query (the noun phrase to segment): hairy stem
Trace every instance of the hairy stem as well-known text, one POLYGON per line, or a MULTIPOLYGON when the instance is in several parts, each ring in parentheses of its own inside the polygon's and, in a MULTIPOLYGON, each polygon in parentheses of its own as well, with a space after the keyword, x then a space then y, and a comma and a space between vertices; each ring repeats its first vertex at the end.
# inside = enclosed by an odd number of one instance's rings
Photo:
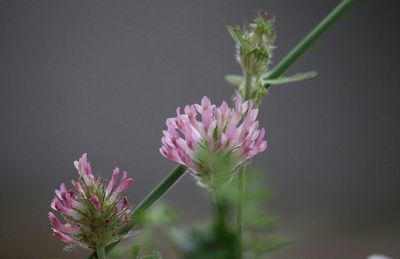
MULTIPOLYGON (((180 165, 177 167, 153 189, 153 191, 148 194, 142 201, 133 211, 131 215, 131 219, 129 224, 122 230, 122 234, 128 233, 140 220, 149 208, 165 194, 183 175, 187 169, 184 165, 180 165)), ((105 253, 108 254, 119 242, 112 243, 114 244, 108 245, 105 249, 105 253)), ((96 254, 92 253, 87 259, 92 259, 96 258, 96 254)))
MULTIPOLYGON (((349 9, 353 6, 357 0, 344 0, 339 4, 313 29, 282 59, 265 77, 265 79, 273 79, 277 78, 287 70, 305 51, 309 49, 312 44, 316 42, 323 33, 331 26, 349 9)), ((264 86, 267 88, 271 85, 267 84, 264 86)))

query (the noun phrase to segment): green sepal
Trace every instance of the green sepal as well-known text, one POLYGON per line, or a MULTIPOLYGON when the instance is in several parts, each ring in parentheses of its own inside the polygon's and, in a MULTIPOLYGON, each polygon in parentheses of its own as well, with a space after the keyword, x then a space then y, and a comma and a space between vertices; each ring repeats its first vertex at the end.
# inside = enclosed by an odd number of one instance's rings
POLYGON ((251 50, 252 48, 250 43, 246 40, 244 36, 245 36, 243 32, 238 28, 230 26, 227 26, 227 28, 231 36, 236 42, 236 43, 240 45, 240 47, 246 50, 251 50))

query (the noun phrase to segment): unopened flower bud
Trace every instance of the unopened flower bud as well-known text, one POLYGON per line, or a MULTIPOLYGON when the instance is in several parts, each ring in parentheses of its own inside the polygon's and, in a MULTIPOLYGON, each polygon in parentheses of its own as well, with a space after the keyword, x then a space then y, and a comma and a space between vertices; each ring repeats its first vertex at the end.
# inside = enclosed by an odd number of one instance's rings
POLYGON ((237 61, 240 63, 245 74, 258 75, 266 70, 268 64, 272 55, 273 44, 275 40, 275 32, 273 26, 273 19, 268 19, 265 13, 260 12, 258 14, 253 22, 242 30, 232 27, 228 27, 229 32, 237 44, 238 51, 237 54, 237 61))

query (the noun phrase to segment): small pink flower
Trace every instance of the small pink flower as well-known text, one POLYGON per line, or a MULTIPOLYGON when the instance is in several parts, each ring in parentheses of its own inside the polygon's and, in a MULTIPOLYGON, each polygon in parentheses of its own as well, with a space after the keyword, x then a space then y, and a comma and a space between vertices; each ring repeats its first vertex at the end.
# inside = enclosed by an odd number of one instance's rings
POLYGON ((73 189, 68 189, 64 183, 61 184, 59 189, 55 191, 55 195, 51 203, 50 207, 61 214, 66 223, 62 223, 53 212, 49 212, 49 219, 53 227, 54 236, 64 242, 92 248, 103 247, 122 238, 118 233, 125 227, 128 222, 128 215, 130 208, 127 198, 123 192, 133 181, 131 178, 127 178, 127 174, 125 171, 118 187, 114 188, 118 175, 119 169, 115 168, 111 179, 109 183, 106 187, 102 178, 94 176, 90 164, 87 160, 87 156, 85 153, 79 160, 74 162, 76 168, 80 176, 79 180, 72 180, 73 189))
POLYGON ((189 105, 184 108, 184 113, 178 106, 176 117, 166 119, 167 129, 163 131, 162 144, 160 152, 163 156, 187 167, 195 174, 199 176, 205 173, 204 168, 209 168, 210 161, 205 161, 199 158, 199 154, 206 148, 209 153, 221 152, 232 155, 233 161, 232 168, 236 168, 247 160, 266 149, 267 145, 264 139, 265 131, 263 128, 259 129, 259 123, 256 119, 257 117, 258 109, 254 109, 251 101, 242 102, 242 98, 238 94, 234 108, 229 108, 226 102, 222 102, 220 106, 213 105, 208 97, 203 97, 200 104, 189 105))

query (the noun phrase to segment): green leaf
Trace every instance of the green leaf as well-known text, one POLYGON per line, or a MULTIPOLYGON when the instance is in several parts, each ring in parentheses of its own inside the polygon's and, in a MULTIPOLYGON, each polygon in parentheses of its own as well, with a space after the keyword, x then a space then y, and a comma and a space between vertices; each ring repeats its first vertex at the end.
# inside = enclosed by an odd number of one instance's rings
POLYGON ((232 85, 238 86, 241 85, 244 80, 244 77, 239 75, 238 75, 229 74, 225 76, 225 81, 232 85))
POLYGON ((310 72, 299 73, 291 76, 285 77, 281 77, 274 79, 263 79, 263 82, 266 84, 275 85, 279 84, 283 84, 301 81, 315 77, 317 74, 317 72, 315 71, 308 71, 310 72))

